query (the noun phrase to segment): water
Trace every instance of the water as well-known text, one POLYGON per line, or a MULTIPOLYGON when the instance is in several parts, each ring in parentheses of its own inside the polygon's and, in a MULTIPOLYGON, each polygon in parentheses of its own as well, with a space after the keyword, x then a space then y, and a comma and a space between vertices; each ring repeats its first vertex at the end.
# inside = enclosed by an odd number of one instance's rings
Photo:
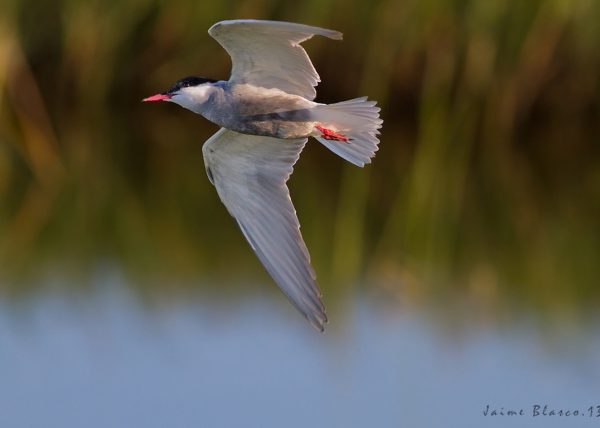
POLYGON ((114 278, 92 295, 70 295, 63 292, 42 292, 27 301, 0 300, 0 413, 3 427, 383 427, 599 427, 600 418, 587 416, 587 407, 600 405, 600 341, 595 333, 550 335, 551 341, 525 320, 503 328, 464 328, 457 332, 426 310, 394 310, 367 296, 358 296, 342 311, 334 311, 328 331, 323 335, 312 330, 281 297, 253 295, 236 300, 233 296, 209 297, 203 295, 149 304, 127 293, 122 280, 114 278), (534 404, 584 412, 583 416, 531 416, 534 404), (497 409, 524 409, 525 416, 483 416, 487 404, 497 409))

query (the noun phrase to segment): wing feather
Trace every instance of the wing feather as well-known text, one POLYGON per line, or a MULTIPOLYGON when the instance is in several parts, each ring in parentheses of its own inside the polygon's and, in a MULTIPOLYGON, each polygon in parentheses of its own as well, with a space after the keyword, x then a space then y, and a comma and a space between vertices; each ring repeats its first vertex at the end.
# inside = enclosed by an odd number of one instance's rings
POLYGON ((338 40, 342 38, 342 34, 336 31, 300 24, 275 21, 249 20, 231 20, 216 23, 209 30, 209 34, 220 43, 232 58, 232 70, 230 82, 237 83, 248 83, 267 88, 277 88, 291 94, 299 95, 312 101, 316 95, 315 86, 321 81, 306 52, 299 44, 315 35, 319 35, 338 40))
POLYGON ((252 248, 269 273, 299 311, 320 331, 327 320, 315 274, 310 264, 310 256, 301 235, 299 222, 286 183, 307 139, 282 139, 242 134, 222 128, 204 144, 203 151, 206 169, 222 201, 231 215, 236 219, 241 230, 252 248))

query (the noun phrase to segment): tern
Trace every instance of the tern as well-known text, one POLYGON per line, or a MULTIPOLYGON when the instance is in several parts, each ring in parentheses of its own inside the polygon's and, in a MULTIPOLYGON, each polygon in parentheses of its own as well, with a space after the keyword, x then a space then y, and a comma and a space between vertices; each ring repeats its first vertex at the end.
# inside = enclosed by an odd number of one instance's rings
POLYGON ((325 309, 307 248, 300 232, 300 226, 286 183, 309 137, 313 137, 330 150, 360 168, 370 162, 378 148, 378 134, 383 122, 375 102, 363 97, 332 104, 314 103, 319 76, 301 44, 316 34, 340 41, 343 35, 337 31, 295 23, 259 20, 230 20, 215 23, 207 32, 231 55, 232 67, 230 79, 226 81, 195 77, 187 77, 176 82, 168 91, 151 96, 142 101, 170 101, 202 116, 221 127, 202 147, 207 175, 229 213, 234 217, 247 241, 268 272, 294 305, 315 328, 323 332, 327 319, 325 309))

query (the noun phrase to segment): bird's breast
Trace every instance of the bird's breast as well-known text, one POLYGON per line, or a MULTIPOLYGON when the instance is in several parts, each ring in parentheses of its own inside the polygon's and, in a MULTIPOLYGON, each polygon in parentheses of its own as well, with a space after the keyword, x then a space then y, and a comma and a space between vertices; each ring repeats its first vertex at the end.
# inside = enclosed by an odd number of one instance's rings
POLYGON ((221 114, 227 123, 221 125, 235 131, 248 134, 270 136, 280 138, 297 138, 309 135, 314 125, 311 110, 316 104, 299 96, 288 94, 278 89, 268 89, 255 87, 251 85, 236 85, 230 90, 228 111, 221 114))

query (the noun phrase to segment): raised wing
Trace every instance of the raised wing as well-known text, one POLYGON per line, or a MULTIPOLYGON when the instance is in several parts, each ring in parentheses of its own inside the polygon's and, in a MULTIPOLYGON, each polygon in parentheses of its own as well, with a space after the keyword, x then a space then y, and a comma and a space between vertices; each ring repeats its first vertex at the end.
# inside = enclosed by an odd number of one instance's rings
POLYGON ((321 81, 307 54, 299 44, 315 35, 320 35, 335 39, 342 40, 342 33, 335 31, 316 27, 293 23, 274 21, 250 20, 231 20, 216 23, 209 30, 209 34, 221 44, 232 58, 232 71, 230 81, 238 83, 248 83, 267 88, 277 88, 291 94, 299 95, 312 101, 316 95, 315 86, 321 81))
POLYGON ((295 306, 320 331, 327 320, 315 274, 310 264, 310 257, 300 232, 300 226, 286 184, 307 139, 280 139, 242 134, 222 128, 203 145, 203 153, 208 176, 230 214, 236 219, 248 242, 269 273, 295 306))

